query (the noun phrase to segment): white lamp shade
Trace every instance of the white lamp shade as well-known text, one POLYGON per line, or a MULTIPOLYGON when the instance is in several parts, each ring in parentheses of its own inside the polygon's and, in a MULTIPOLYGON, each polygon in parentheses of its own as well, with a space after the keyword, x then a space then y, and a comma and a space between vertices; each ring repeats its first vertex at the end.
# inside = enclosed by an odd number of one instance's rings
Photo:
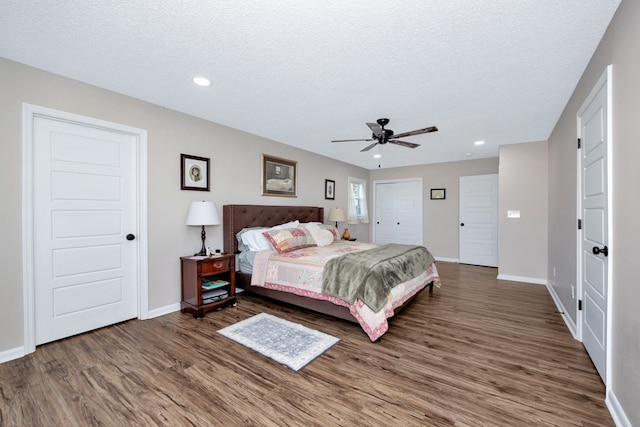
POLYGON ((334 222, 342 222, 346 221, 346 219, 344 211, 340 208, 331 208, 329 212, 329 215, 328 220, 334 222))
POLYGON ((197 201, 191 203, 191 204, 186 222, 186 225, 193 226, 215 225, 219 225, 220 221, 215 204, 213 202, 197 201))

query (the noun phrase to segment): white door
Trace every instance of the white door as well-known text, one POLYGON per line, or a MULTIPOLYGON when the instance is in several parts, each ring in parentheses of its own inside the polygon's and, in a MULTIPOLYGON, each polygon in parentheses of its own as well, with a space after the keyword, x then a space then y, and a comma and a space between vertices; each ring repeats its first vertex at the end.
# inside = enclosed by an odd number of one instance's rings
POLYGON ((494 267, 498 267, 498 174, 493 174, 485 175, 460 177, 459 184, 459 261, 462 263, 494 267))
POLYGON ((581 233, 581 268, 582 284, 581 289, 582 313, 581 326, 583 343, 602 379, 606 381, 607 312, 608 286, 608 214, 607 119, 607 80, 596 85, 597 92, 588 98, 578 114, 578 127, 581 147, 579 151, 580 181, 580 197, 582 228, 581 233))
POLYGON ((129 134, 103 128, 36 116, 33 120, 33 230, 35 325, 35 344, 41 344, 136 317, 138 306, 137 240, 127 240, 137 236, 137 164, 136 137, 129 134))
POLYGON ((405 181, 383 181, 374 183, 374 242, 379 244, 394 243, 417 245, 422 245, 422 180, 407 180, 405 181))

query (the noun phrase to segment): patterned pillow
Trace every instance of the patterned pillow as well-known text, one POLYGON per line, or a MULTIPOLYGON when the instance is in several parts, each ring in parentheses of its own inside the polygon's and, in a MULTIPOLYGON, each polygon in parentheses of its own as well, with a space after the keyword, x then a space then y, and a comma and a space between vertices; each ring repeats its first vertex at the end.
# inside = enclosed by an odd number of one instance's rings
POLYGON ((304 228, 301 227, 297 228, 292 228, 277 230, 268 230, 262 233, 271 244, 276 251, 280 254, 286 253, 295 250, 310 247, 317 246, 315 241, 310 232, 304 228))

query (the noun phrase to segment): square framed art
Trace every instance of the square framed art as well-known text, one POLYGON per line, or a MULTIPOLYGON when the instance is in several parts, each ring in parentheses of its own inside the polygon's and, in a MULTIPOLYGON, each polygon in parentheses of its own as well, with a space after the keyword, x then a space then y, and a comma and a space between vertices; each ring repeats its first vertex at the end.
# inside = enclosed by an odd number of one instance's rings
POLYGON ((262 196, 268 196, 297 197, 297 162, 264 154, 262 154, 262 171, 261 175, 262 185, 262 196))
POLYGON ((185 154, 181 154, 181 190, 210 191, 210 173, 209 171, 210 159, 202 157, 189 155, 185 154))

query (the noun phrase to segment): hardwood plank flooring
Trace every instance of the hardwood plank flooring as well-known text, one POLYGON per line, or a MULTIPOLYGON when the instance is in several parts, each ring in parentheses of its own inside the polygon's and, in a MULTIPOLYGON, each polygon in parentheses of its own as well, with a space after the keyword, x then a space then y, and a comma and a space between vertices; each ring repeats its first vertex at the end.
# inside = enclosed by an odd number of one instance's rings
POLYGON ((9 426, 346 426, 614 426, 604 403, 605 389, 581 343, 573 340, 544 286, 496 280, 497 269, 438 262, 443 285, 432 294, 423 292, 391 321, 391 327, 379 343, 371 343, 358 325, 242 294, 236 307, 224 309, 197 320, 180 312, 145 321, 133 320, 38 347, 35 353, 0 365, 0 425, 9 426), (341 341, 298 373, 294 372, 216 333, 218 329, 261 312, 266 312, 339 337, 341 341))

